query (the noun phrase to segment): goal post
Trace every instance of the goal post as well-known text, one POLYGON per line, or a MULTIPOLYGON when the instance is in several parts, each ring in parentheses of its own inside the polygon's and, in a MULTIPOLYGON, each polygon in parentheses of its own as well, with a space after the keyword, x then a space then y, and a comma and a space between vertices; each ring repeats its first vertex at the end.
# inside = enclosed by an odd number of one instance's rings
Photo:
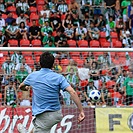
MULTIPOLYGON (((69 96, 65 93, 61 91, 60 97, 60 101, 62 105, 63 119, 58 125, 54 125, 51 130, 51 133, 111 133, 119 133, 124 132, 129 133, 133 132, 133 104, 129 96, 127 100, 123 90, 124 84, 124 80, 129 76, 130 72, 133 72, 133 48, 72 48, 65 47, 61 48, 25 47, 0 47, 0 106, 0 133, 18 133, 17 124, 22 123, 29 133, 33 129, 32 120, 32 111, 31 106, 20 106, 21 102, 23 93, 17 90, 18 104, 19 106, 13 105, 8 106, 4 104, 4 96, 5 88, 8 84, 9 80, 8 76, 14 78, 14 84, 17 89, 20 82, 24 79, 25 75, 18 75, 16 65, 21 62, 24 57, 26 63, 31 70, 25 68, 28 73, 35 71, 40 69, 38 65, 40 56, 43 52, 48 51, 54 53, 55 59, 55 64, 60 66, 59 68, 55 67, 53 70, 65 76, 72 85, 76 91, 82 103, 86 116, 85 120, 81 123, 77 123, 78 114, 78 110, 73 102, 69 96), (94 86, 102 93, 101 100, 96 103, 92 102, 85 97, 85 93, 88 93, 86 88, 93 82, 94 86), (10 75, 10 72, 5 73, 3 65, 6 61, 7 57, 13 58, 14 53, 20 54, 22 56, 21 61, 17 59, 12 59, 14 66, 13 70, 16 71, 10 75), (93 70, 92 66, 93 62, 97 62, 98 66, 95 70, 98 72, 98 76, 94 77, 92 72, 93 70), (70 73, 77 78, 69 80, 70 73), (73 60, 73 67, 68 67, 73 60), (105 53, 107 54, 108 58, 105 58, 105 53), (106 87, 106 90, 102 89, 106 87), (60 71, 56 70, 59 69, 60 71)), ((29 93, 29 96, 32 97, 32 89, 29 93)), ((130 82, 130 88, 132 88, 133 82, 130 82)))

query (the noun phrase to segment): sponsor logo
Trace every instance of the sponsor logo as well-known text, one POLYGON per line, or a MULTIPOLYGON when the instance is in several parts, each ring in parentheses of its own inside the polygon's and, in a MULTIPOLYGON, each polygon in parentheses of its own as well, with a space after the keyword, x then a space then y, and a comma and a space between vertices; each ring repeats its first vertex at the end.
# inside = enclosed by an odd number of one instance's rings
POLYGON ((128 125, 131 131, 133 131, 133 113, 129 116, 128 121, 128 125))

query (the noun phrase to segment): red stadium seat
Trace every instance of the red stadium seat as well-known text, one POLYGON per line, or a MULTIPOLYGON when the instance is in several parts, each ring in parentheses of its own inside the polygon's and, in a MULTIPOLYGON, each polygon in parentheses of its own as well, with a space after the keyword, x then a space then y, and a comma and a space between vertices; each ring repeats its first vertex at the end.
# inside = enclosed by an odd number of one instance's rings
POLYGON ((5 19, 7 18, 7 15, 6 14, 2 14, 2 18, 5 19))
POLYGON ((69 52, 69 54, 71 57, 75 56, 80 58, 80 52, 69 52))
POLYGON ((23 40, 20 40, 20 46, 23 47, 29 47, 30 45, 30 41, 25 39, 21 39, 23 40))
POLYGON ((41 41, 38 39, 34 39, 36 40, 32 40, 32 42, 31 42, 33 47, 41 47, 42 45, 41 46, 41 41))
POLYGON ((113 104, 116 104, 114 102, 114 98, 118 98, 118 102, 117 100, 118 104, 121 104, 122 102, 122 95, 118 92, 113 92, 111 93, 111 97, 113 100, 113 104))
POLYGON ((114 42, 113 43, 113 47, 116 48, 122 48, 122 42, 120 41, 116 41, 114 42))
POLYGON ((11 39, 13 40, 9 40, 8 42, 11 48, 12 47, 18 47, 18 40, 17 40, 11 39))
POLYGON ((70 47, 78 47, 76 45, 76 41, 74 40, 68 40, 67 43, 69 46, 70 47))
POLYGON ((52 33, 52 37, 53 35, 55 37, 57 34, 56 30, 55 32, 54 30, 52 33))
POLYGON ((34 52, 34 57, 39 56, 44 52, 38 51, 38 52, 34 52))
POLYGON ((69 64, 69 59, 62 59, 60 63, 61 66, 68 66, 69 64))
POLYGON ((28 51, 22 51, 22 55, 25 56, 32 56, 32 52, 28 51))
POLYGON ((106 32, 100 32, 100 38, 106 38, 106 32))
POLYGON ((32 13, 36 13, 37 12, 37 8, 32 6, 30 8, 30 12, 32 13))
POLYGON ((30 20, 38 20, 39 18, 39 16, 37 14, 33 13, 31 13, 30 18, 30 20))
POLYGON ((111 39, 112 38, 116 38, 118 41, 118 36, 117 32, 110 32, 111 39))
POLYGON ((25 60, 32 60, 32 56, 25 56, 25 58, 24 56, 25 60))
POLYGON ((43 0, 38 0, 36 1, 37 5, 44 5, 45 3, 45 1, 43 0))
POLYGON ((89 85, 88 84, 88 80, 80 80, 79 83, 79 88, 80 86, 83 91, 85 88, 85 86, 89 85))
POLYGON ((1 66, 6 60, 6 57, 0 57, 0 62, 1 66))
POLYGON ((0 51, 0 54, 3 54, 4 57, 7 57, 9 55, 8 52, 9 51, 0 51))
POLYGON ((34 60, 30 59, 28 60, 26 60, 27 65, 29 65, 33 70, 34 66, 34 60))
POLYGON ((111 88, 112 90, 113 86, 117 83, 111 80, 107 81, 105 84, 106 88, 110 89, 111 88))
POLYGON ((7 6, 7 11, 9 11, 13 13, 16 13, 16 7, 14 6, 9 6, 8 8, 7 6))
POLYGON ((78 43, 78 47, 88 47, 88 41, 84 40, 79 40, 78 43))
POLYGON ((40 56, 35 56, 35 61, 36 63, 40 61, 40 56))
POLYGON ((110 42, 106 41, 107 42, 101 42, 101 47, 106 48, 110 47, 110 42))
POLYGON ((124 52, 116 52, 116 55, 120 57, 126 57, 126 53, 124 52))
POLYGON ((13 18, 16 19, 18 18, 18 15, 15 13, 13 13, 13 18))
POLYGON ((85 59, 89 56, 89 52, 81 52, 82 58, 85 59))
POLYGON ((99 41, 95 40, 91 40, 90 43, 90 47, 97 47, 95 48, 100 47, 100 45, 99 41))
POLYGON ((103 52, 93 52, 94 57, 99 57, 97 56, 103 55, 103 52))
POLYGON ((80 68, 84 66, 84 61, 80 59, 76 59, 75 61, 76 61, 78 69, 79 68, 80 68))
POLYGON ((43 5, 38 5, 37 10, 38 10, 38 14, 42 9, 43 11, 43 5))

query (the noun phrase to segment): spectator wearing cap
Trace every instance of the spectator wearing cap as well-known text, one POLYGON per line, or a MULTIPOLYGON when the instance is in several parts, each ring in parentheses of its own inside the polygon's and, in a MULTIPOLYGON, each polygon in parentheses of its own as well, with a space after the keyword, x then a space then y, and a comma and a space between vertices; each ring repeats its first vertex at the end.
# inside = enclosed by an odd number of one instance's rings
POLYGON ((58 16, 56 11, 55 11, 50 19, 51 24, 53 31, 55 31, 60 30, 62 23, 61 25, 61 20, 58 16))
POLYGON ((20 12, 24 12, 25 15, 26 13, 29 17, 30 13, 30 9, 29 11, 30 8, 28 4, 25 0, 21 0, 17 2, 16 5, 16 11, 18 15, 18 16, 22 13, 20 12))
POLYGON ((5 26, 5 21, 2 17, 2 14, 0 12, 0 28, 4 28, 5 26))
POLYGON ((125 93, 124 94, 126 97, 126 105, 128 105, 133 104, 133 71, 131 70, 130 69, 128 76, 125 80, 123 85, 124 87, 123 88, 125 93))
POLYGON ((45 35, 43 38, 42 43, 43 41, 43 46, 44 46, 50 42, 48 41, 52 40, 54 43, 54 37, 52 35, 52 31, 48 31, 48 34, 47 32, 48 35, 45 35))
POLYGON ((0 13, 5 14, 6 12, 5 3, 4 5, 4 0, 0 0, 0 13))
POLYGON ((50 23, 49 17, 48 19, 46 12, 45 14, 44 12, 43 17, 40 18, 39 21, 40 26, 42 27, 46 26, 46 22, 50 23))
POLYGON ((7 46, 7 42, 6 37, 3 33, 3 31, 0 27, 0 47, 6 47, 7 46))
POLYGON ((38 25, 37 27, 36 20, 32 20, 32 25, 29 29, 29 40, 32 41, 34 39, 41 39, 40 33, 40 29, 38 25))
POLYGON ((129 31, 126 31, 125 35, 126 34, 122 41, 123 47, 127 48, 131 48, 132 42, 130 41, 132 41, 130 36, 131 36, 130 32, 129 31))
POLYGON ((16 21, 17 20, 13 19, 11 25, 8 25, 6 29, 6 35, 8 39, 20 39, 19 29, 17 25, 16 26, 16 21))

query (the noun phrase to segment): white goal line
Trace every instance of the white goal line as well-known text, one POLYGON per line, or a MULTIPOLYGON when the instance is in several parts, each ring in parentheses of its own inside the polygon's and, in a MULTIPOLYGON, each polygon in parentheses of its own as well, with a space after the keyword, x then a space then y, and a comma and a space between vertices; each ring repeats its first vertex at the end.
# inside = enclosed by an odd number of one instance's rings
POLYGON ((76 48, 68 47, 70 48, 66 47, 58 48, 53 48, 37 47, 0 47, 0 51, 52 51, 56 52, 60 51, 64 52, 62 51, 67 52, 78 52, 76 51, 81 52, 133 52, 133 48, 79 48, 81 47, 76 48))

